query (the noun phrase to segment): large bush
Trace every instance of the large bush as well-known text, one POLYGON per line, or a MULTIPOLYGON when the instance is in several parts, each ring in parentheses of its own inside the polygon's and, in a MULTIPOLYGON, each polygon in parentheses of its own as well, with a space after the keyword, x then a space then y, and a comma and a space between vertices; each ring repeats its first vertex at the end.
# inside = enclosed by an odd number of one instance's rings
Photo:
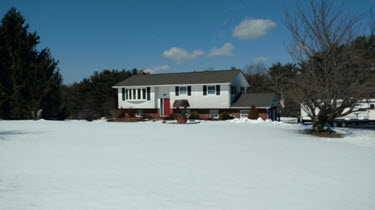
POLYGON ((136 110, 132 109, 128 109, 127 113, 129 118, 134 118, 136 115, 136 110))
POLYGON ((253 119, 255 120, 259 118, 259 113, 254 104, 252 105, 251 106, 248 116, 249 119, 253 119))
POLYGON ((234 119, 234 116, 231 115, 227 112, 222 112, 219 117, 219 120, 225 120, 234 119))
POLYGON ((189 118, 190 119, 200 119, 200 116, 198 112, 196 111, 192 112, 191 111, 189 118))

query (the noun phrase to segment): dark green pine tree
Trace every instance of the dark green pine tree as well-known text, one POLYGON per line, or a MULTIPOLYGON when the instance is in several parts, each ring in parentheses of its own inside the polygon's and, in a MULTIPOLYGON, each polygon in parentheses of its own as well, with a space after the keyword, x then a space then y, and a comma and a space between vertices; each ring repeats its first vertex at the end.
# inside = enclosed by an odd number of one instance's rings
POLYGON ((1 21, 0 30, 0 117, 7 119, 30 119, 32 111, 37 112, 38 109, 43 109, 43 118, 52 118, 57 115, 60 110, 60 88, 62 81, 57 65, 58 62, 53 59, 47 48, 39 51, 35 48, 39 43, 39 36, 35 33, 28 32, 29 25, 25 24, 25 20, 15 8, 11 8, 5 15, 1 21))

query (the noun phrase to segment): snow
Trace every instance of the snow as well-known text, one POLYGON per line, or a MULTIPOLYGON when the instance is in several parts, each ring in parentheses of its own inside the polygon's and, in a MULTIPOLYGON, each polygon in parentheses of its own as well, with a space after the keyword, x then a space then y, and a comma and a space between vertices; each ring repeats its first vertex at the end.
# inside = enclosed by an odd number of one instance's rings
POLYGON ((92 122, 78 121, 0 121, 0 209, 36 209, 40 210, 61 209, 77 210, 88 209, 190 209, 194 210, 229 209, 307 209, 316 210, 375 209, 375 130, 337 129, 349 135, 342 139, 326 139, 301 134, 297 131, 304 129, 302 125, 257 120, 235 119, 230 121, 220 122, 203 121, 198 124, 189 125, 169 124, 158 122, 120 123, 111 123, 101 120, 92 122))

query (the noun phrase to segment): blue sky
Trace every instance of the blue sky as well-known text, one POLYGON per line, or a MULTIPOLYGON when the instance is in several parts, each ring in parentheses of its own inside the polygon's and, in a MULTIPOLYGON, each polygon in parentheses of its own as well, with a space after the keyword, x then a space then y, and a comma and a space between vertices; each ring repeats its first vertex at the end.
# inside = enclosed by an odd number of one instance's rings
MULTIPOLYGON (((282 1, 278 0, 250 1, 243 0, 239 1, 197 1, 193 0, 183 1, 176 0, 172 1, 77 1, 5 0, 0 0, 0 16, 3 17, 7 10, 14 6, 21 11, 32 31, 36 31, 41 38, 40 48, 49 47, 53 56, 59 60, 59 67, 65 83, 71 83, 89 76, 95 71, 106 69, 129 69, 133 68, 144 69, 156 73, 195 71, 211 69, 228 69, 232 66, 240 68, 247 64, 251 64, 261 59, 268 65, 279 61, 283 63, 291 61, 285 46, 290 37, 283 23, 283 9, 292 9, 304 2, 296 0, 282 1)), ((375 8, 375 2, 368 0, 343 1, 344 7, 356 12, 368 12, 369 8, 375 8)))

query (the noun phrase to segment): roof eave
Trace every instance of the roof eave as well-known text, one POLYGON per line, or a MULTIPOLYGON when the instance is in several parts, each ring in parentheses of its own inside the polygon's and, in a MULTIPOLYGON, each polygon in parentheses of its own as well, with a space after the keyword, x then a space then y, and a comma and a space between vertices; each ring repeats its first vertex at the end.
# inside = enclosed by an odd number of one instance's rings
POLYGON ((116 88, 131 87, 149 87, 166 86, 174 86, 191 85, 202 85, 219 84, 230 84, 230 82, 224 82, 226 83, 220 82, 216 83, 214 82, 212 83, 206 83, 190 84, 189 83, 183 84, 171 84, 155 85, 150 85, 144 84, 146 85, 118 85, 112 86, 112 88, 116 88))

